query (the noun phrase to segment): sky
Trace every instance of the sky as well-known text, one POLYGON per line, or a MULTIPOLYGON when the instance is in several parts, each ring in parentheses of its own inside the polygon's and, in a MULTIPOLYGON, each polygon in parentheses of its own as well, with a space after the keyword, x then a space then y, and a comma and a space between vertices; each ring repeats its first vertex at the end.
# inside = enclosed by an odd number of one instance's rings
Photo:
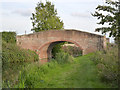
MULTIPOLYGON (((59 16, 62 21, 63 19, 64 24, 64 28, 67 29, 74 29, 83 31, 90 32, 98 34, 102 34, 99 32, 94 32, 95 30, 95 28, 100 27, 100 26, 96 24, 98 21, 98 20, 90 14, 95 12, 95 8, 99 5, 103 5, 105 1, 106 0, 49 0, 47 1, 51 1, 54 4, 56 9, 57 9, 58 15, 59 16)), ((32 33, 31 28, 32 30, 32 23, 30 19, 30 18, 35 11, 36 4, 40 1, 45 2, 46 0, 0 0, 0 31, 14 31, 19 35, 25 34, 25 30, 27 34, 32 33)), ((113 42, 113 38, 112 39, 111 37, 110 42, 113 42)), ((108 34, 105 36, 108 37, 108 34)))

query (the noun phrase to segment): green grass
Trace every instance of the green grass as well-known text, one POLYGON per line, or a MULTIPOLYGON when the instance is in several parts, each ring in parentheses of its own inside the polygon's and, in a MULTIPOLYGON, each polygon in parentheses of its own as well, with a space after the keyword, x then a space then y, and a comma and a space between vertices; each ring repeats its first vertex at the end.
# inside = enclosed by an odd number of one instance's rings
POLYGON ((27 67, 30 69, 28 69, 23 73, 21 73, 20 80, 18 84, 14 87, 18 87, 41 88, 111 88, 110 86, 100 81, 100 77, 98 75, 96 65, 90 60, 90 56, 93 54, 88 54, 90 55, 87 55, 75 58, 73 63, 63 64, 63 65, 51 62, 50 61, 49 65, 47 64, 43 65, 41 70, 40 67, 42 67, 38 64, 27 67))

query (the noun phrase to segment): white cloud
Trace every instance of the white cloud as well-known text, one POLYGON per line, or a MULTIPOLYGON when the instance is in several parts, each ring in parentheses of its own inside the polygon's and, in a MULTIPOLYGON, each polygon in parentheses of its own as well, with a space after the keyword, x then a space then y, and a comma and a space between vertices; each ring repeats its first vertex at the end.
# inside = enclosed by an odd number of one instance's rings
POLYGON ((19 9, 12 11, 12 13, 21 15, 22 16, 31 16, 32 10, 33 9, 19 9))

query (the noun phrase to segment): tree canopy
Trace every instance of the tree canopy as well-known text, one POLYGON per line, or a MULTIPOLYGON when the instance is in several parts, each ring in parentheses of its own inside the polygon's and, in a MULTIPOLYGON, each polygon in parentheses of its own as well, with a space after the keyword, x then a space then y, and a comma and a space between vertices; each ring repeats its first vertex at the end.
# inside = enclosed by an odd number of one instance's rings
POLYGON ((57 10, 55 8, 54 4, 50 3, 52 2, 46 1, 45 5, 43 2, 38 2, 36 7, 35 8, 35 13, 32 13, 32 18, 31 16, 32 24, 33 26, 32 31, 39 32, 40 31, 53 29, 56 30, 63 29, 63 24, 64 26, 62 19, 61 21, 59 16, 57 16, 57 10))
POLYGON ((95 30, 99 32, 100 30, 102 33, 103 34, 107 32, 109 32, 109 36, 112 37, 110 36, 116 37, 114 38, 120 37, 120 25, 119 27, 120 23, 120 17, 119 6, 119 2, 117 1, 112 1, 108 0, 110 1, 106 1, 106 5, 98 5, 94 14, 92 14, 95 18, 96 16, 98 20, 100 20, 97 24, 103 25, 107 24, 107 26, 105 27, 98 28, 95 30), (104 15, 103 13, 104 11, 104 15))

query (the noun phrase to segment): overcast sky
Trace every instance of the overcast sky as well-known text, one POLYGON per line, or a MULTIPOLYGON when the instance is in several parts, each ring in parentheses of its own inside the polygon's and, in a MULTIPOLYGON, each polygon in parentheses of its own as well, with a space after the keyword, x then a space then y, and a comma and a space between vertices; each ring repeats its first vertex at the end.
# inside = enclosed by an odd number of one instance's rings
MULTIPOLYGON (((48 0, 50 1, 54 4, 56 9, 57 9, 58 15, 59 16, 62 21, 63 19, 64 24, 64 28, 67 29, 75 29, 84 31, 91 32, 95 33, 95 28, 99 27, 96 23, 98 22, 96 18, 91 16, 91 13, 94 13, 95 9, 99 4, 103 5, 105 1, 106 0, 48 0)), ((28 33, 33 33, 31 32, 32 24, 30 18, 32 16, 32 12, 36 11, 35 10, 36 5, 40 0, 0 0, 0 31, 16 31, 18 35, 25 34, 25 30, 28 33), (2 23, 1 21, 2 18, 2 23)), ((45 2, 45 0, 41 0, 41 1, 45 2)), ((99 32, 98 34, 100 34, 99 32)), ((108 35, 107 36, 108 38, 108 35)))

